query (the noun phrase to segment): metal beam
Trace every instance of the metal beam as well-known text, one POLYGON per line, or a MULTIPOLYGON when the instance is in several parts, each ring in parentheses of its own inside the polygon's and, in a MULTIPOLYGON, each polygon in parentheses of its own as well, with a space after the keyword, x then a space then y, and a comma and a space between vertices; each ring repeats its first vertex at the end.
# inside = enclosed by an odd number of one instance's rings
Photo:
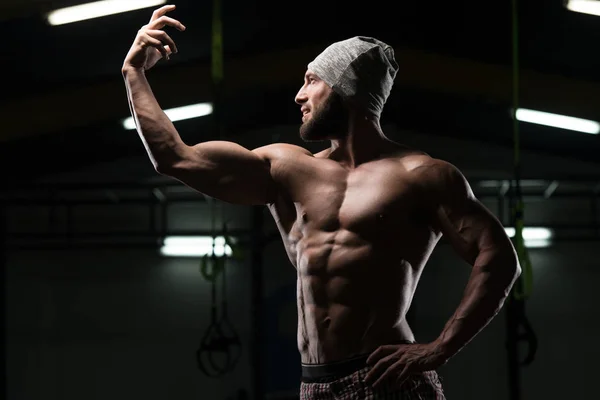
MULTIPOLYGON (((104 82, 82 83, 78 86, 9 101, 1 105, 0 116, 4 125, 0 141, 5 141, 72 129, 81 128, 81 134, 85 134, 85 127, 106 122, 116 122, 129 115, 129 111, 123 81, 119 70, 104 82), (35 110, 37 118, 31 118, 31 110, 35 110), (103 104, 94 108, 93 104, 103 104)), ((490 64, 412 49, 399 47, 395 49, 397 57, 401 62, 396 84, 427 91, 449 93, 509 105, 511 101, 511 82, 510 67, 490 64)), ((250 89, 263 90, 270 88, 300 86, 306 64, 328 44, 323 44, 279 52, 226 60, 225 67, 226 82, 224 94, 229 95, 250 89)), ((571 79, 560 76, 525 70, 521 72, 521 106, 589 118, 600 119, 598 100, 600 96, 600 83, 571 79)), ((210 66, 208 61, 203 60, 160 68, 148 72, 148 78, 162 107, 167 108, 211 99, 210 66)))

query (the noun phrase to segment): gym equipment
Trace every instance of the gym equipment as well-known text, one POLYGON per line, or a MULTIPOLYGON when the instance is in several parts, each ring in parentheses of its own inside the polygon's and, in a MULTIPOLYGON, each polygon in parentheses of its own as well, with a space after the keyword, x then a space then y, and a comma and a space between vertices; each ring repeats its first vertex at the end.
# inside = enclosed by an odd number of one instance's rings
MULTIPOLYGON (((217 256, 215 249, 216 238, 213 234, 213 245, 211 253, 201 257, 200 272, 205 280, 211 283, 211 316, 210 323, 200 343, 196 356, 198 367, 207 377, 219 377, 233 370, 237 364, 241 355, 242 347, 240 339, 228 316, 228 308, 226 288, 226 264, 229 257, 224 250, 223 255, 217 256), (221 309, 220 316, 217 308, 217 280, 221 278, 221 309)), ((231 260, 241 260, 243 257, 238 247, 228 234, 227 226, 224 222, 222 230, 225 241, 225 248, 231 248, 231 260)), ((216 210, 214 198, 211 203, 212 227, 214 233, 215 227, 216 210)))
POLYGON ((524 203, 521 190, 520 140, 519 123, 516 117, 516 113, 519 107, 519 77, 518 22, 518 0, 512 0, 512 66, 513 88, 513 103, 512 107, 514 154, 514 179, 511 183, 509 201, 512 222, 515 230, 513 241, 523 273, 517 280, 506 302, 506 345, 508 360, 508 372, 509 394, 511 400, 521 400, 521 392, 520 367, 529 365, 534 361, 538 345, 537 337, 525 313, 525 302, 531 296, 533 281, 532 266, 523 236, 524 220, 524 203), (526 342, 528 346, 528 351, 524 360, 519 360, 518 344, 522 341, 526 342))

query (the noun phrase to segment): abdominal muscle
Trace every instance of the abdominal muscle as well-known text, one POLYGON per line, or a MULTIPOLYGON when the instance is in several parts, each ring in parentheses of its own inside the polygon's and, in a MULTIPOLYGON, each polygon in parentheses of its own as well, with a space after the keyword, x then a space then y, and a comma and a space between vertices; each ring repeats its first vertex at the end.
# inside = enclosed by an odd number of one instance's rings
POLYGON ((303 364, 316 364, 337 361, 371 352, 381 345, 397 343, 415 339, 405 319, 419 274, 409 262, 402 258, 397 243, 376 248, 347 231, 336 232, 323 232, 305 237, 296 243, 298 279, 297 284, 298 308, 298 345, 303 364))

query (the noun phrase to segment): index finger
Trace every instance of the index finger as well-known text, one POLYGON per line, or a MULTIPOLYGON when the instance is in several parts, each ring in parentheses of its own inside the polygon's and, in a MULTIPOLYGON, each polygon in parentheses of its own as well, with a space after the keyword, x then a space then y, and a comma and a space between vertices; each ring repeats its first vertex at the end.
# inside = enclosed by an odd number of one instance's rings
POLYGON ((183 32, 186 28, 182 23, 172 18, 165 16, 163 16, 149 24, 148 25, 149 28, 156 29, 160 29, 164 27, 166 25, 173 27, 183 32))
POLYGON ((369 365, 374 363, 381 358, 390 354, 396 349, 394 345, 383 345, 379 347, 375 350, 375 351, 371 353, 366 362, 369 365))
POLYGON ((157 19, 164 15, 168 12, 174 10, 176 6, 174 5, 166 5, 160 8, 159 8, 154 11, 150 20, 150 22, 152 22, 157 19))

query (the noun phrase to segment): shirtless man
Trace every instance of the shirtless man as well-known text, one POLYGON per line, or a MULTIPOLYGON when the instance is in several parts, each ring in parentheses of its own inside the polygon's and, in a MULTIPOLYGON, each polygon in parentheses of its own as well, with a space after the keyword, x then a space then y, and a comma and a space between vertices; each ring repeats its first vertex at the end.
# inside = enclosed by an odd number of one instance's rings
POLYGON ((474 196, 464 176, 452 165, 389 140, 380 128, 379 117, 398 69, 392 48, 374 38, 356 37, 331 45, 310 64, 296 98, 303 114, 300 135, 304 141, 330 141, 329 148, 316 154, 291 144, 272 144, 251 150, 228 141, 209 141, 190 146, 184 143, 153 95, 144 73, 160 59, 177 52, 175 42, 161 29, 166 26, 186 30, 180 22, 165 15, 176 7, 166 6, 155 10, 149 23, 140 29, 122 67, 131 110, 140 136, 157 172, 175 179, 204 194, 232 204, 268 206, 279 229, 291 263, 297 268, 298 344, 302 362, 301 400, 398 398, 441 399, 445 398, 436 371, 478 334, 500 310, 521 270, 515 252, 501 224, 474 196), (435 341, 418 344, 405 318, 424 266, 442 234, 464 260, 474 266, 461 303, 435 341))

